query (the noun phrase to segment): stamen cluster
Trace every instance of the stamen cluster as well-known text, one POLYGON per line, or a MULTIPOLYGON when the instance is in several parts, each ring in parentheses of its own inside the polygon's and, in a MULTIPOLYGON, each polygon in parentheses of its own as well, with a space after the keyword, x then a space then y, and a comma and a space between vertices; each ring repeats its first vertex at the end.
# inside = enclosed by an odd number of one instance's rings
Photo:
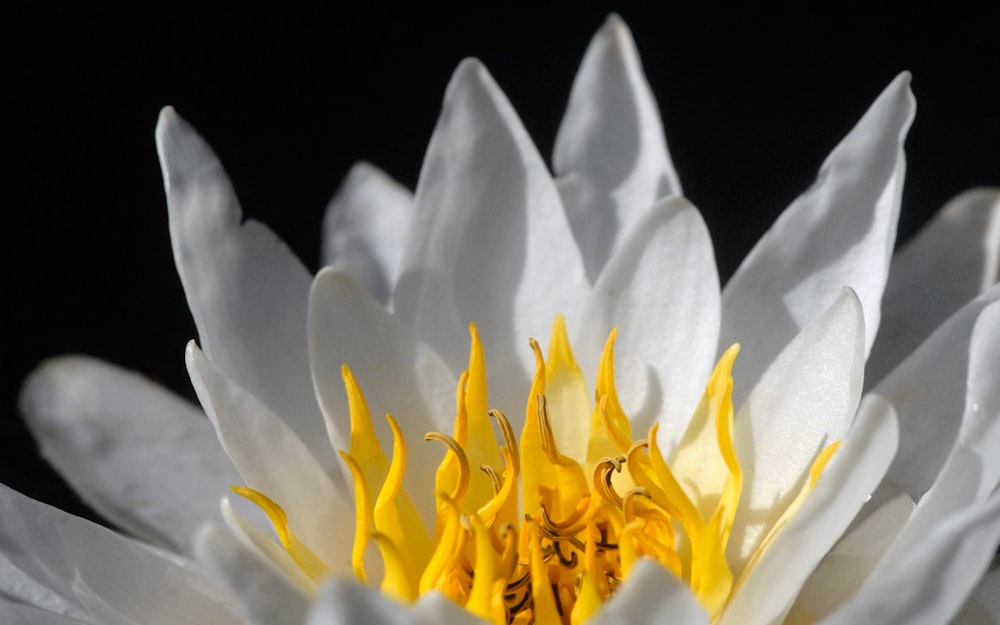
MULTIPOLYGON (((595 403, 591 404, 568 342, 564 321, 557 316, 546 361, 537 342, 530 340, 536 364, 519 444, 508 418, 498 410, 487 410, 485 358, 476 328, 471 325, 470 361, 457 386, 454 432, 429 432, 424 439, 446 445, 434 485, 436 516, 432 533, 427 530, 403 485, 407 445, 395 420, 387 415, 394 439, 391 460, 380 449, 362 392, 346 365, 342 370, 348 397, 352 429, 350 450, 340 454, 353 475, 357 521, 351 567, 359 581, 371 583, 371 543, 376 545, 382 561, 381 590, 404 603, 436 590, 479 616, 496 624, 582 623, 614 593, 640 557, 652 558, 686 582, 713 619, 720 614, 734 588, 734 574, 725 555, 742 487, 742 471, 733 445, 732 366, 739 347, 734 345, 721 357, 685 436, 668 465, 653 425, 646 439, 632 440, 629 420, 620 406, 614 384, 613 350, 615 331, 608 337, 598 370, 595 403), (589 414, 589 431, 575 443, 577 453, 568 456, 560 450, 568 433, 578 432, 589 414), (682 472, 697 454, 697 473, 682 472), (500 441, 495 436, 491 419, 499 426, 500 441), (372 485, 382 485, 373 502, 372 485), (477 465, 484 475, 472 474, 477 465)), ((254 490, 241 488, 235 490, 258 503, 270 516, 286 549, 307 575, 318 580, 329 574, 328 568, 289 532, 280 506, 254 490)), ((835 449, 834 445, 818 457, 813 473, 816 477, 835 449)))

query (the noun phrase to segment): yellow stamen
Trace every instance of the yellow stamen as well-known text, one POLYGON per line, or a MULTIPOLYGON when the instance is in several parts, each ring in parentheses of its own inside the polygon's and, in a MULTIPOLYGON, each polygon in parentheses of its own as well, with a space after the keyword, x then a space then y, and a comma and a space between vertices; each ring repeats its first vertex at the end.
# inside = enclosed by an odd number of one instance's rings
MULTIPOLYGON (((431 431, 424 439, 446 445, 434 482, 423 495, 437 496, 432 542, 403 485, 408 448, 396 420, 386 415, 393 438, 391 462, 381 450, 362 391, 347 367, 342 368, 352 428, 349 452, 340 453, 352 476, 355 505, 355 538, 351 559, 354 576, 370 584, 363 560, 369 538, 379 547, 385 570, 381 580, 382 592, 406 604, 435 589, 483 619, 498 625, 579 625, 586 622, 629 576, 639 558, 652 558, 686 583, 714 622, 719 619, 737 583, 726 553, 743 486, 743 473, 734 442, 732 367, 740 347, 733 345, 719 360, 685 434, 669 456, 661 445, 658 423, 650 428, 647 439, 635 441, 617 394, 614 376, 614 330, 607 338, 598 368, 593 404, 588 395, 561 316, 555 319, 547 359, 536 341, 529 341, 536 362, 519 443, 504 413, 488 409, 485 355, 476 327, 470 324, 469 364, 456 386, 453 436, 431 431), (499 437, 495 434, 490 417, 497 421, 499 437), (522 502, 518 511, 518 481, 522 502)), ((282 545, 313 581, 329 575, 329 568, 292 534, 281 506, 252 489, 233 489, 257 503, 270 517, 282 545)), ((837 448, 836 442, 818 454, 798 494, 741 571, 744 576, 813 489, 837 448)))
POLYGON ((341 451, 340 455, 349 468, 354 481, 355 503, 355 532, 352 553, 352 567, 355 575, 361 582, 367 582, 367 575, 364 566, 364 556, 372 522, 370 516, 366 511, 370 509, 369 502, 370 498, 367 485, 362 472, 356 461, 348 454, 341 451))
POLYGON ((272 524, 282 545, 288 552, 296 563, 312 580, 316 581, 329 576, 331 572, 328 566, 305 545, 298 538, 288 527, 286 514, 282 507, 262 493, 249 487, 230 486, 233 492, 253 502, 265 512, 272 524))

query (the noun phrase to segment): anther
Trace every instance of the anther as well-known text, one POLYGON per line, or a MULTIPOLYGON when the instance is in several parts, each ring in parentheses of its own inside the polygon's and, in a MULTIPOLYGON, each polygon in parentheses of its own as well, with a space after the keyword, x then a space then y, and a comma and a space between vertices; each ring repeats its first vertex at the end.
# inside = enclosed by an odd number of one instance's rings
POLYGON ((494 468, 488 465, 481 465, 480 469, 487 474, 492 483, 493 490, 495 495, 499 493, 502 487, 502 482, 499 475, 494 468))
POLYGON ((519 473, 520 469, 518 447, 516 437, 513 429, 509 421, 501 411, 494 409, 487 413, 492 417, 497 420, 499 426, 504 440, 504 444, 511 454, 514 472, 519 473))
POLYGON ((614 489, 612 483, 612 477, 615 472, 619 472, 627 459, 623 456, 616 457, 607 457, 602 459, 595 467, 593 478, 593 482, 595 489, 604 499, 618 507, 621 507, 623 500, 614 489))
POLYGON ((453 500, 460 500, 466 493, 469 485, 470 477, 470 470, 467 456, 459 443, 453 438, 445 434, 438 432, 430 432, 424 435, 424 441, 429 441, 433 440, 446 444, 455 455, 459 464, 459 478, 454 491, 450 496, 453 500))

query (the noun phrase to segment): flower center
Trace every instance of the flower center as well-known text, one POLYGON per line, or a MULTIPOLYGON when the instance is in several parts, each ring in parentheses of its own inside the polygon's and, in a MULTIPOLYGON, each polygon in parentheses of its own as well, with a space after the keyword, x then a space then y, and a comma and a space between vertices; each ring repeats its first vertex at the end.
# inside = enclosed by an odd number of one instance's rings
MULTIPOLYGON (((353 477, 356 519, 352 565, 356 578, 371 584, 372 552, 378 550, 382 563, 381 592, 407 603, 427 592, 439 591, 481 618, 496 623, 581 624, 610 597, 640 557, 653 558, 685 582, 713 620, 717 620, 738 582, 725 556, 744 480, 733 442, 732 367, 739 348, 734 344, 720 358, 683 439, 667 463, 654 425, 644 439, 634 440, 614 386, 614 330, 608 338, 598 368, 593 404, 568 342, 564 319, 556 317, 547 358, 533 339, 536 366, 519 443, 506 416, 488 408, 485 361, 477 330, 472 325, 469 365, 456 386, 456 415, 452 435, 433 431, 424 437, 446 447, 433 487, 418 495, 436 497, 436 519, 428 531, 403 484, 407 445, 395 420, 387 415, 393 434, 393 451, 388 458, 378 443, 364 397, 347 366, 342 367, 351 417, 351 449, 340 453, 353 477)), ((236 492, 254 501, 268 514, 284 547, 307 576, 319 581, 330 569, 289 531, 282 507, 254 489, 234 487, 236 492)), ((836 442, 818 455, 800 499, 810 490, 836 449, 836 442)), ((771 541, 767 536, 743 574, 771 541)))

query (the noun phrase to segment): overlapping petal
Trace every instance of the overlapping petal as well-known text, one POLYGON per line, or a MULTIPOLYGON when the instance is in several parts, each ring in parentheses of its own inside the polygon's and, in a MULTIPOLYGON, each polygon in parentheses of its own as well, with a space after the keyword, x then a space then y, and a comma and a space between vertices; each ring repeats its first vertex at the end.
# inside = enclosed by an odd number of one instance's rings
POLYGON ((350 502, 308 451, 306 446, 283 420, 260 402, 257 398, 237 385, 220 370, 192 343, 187 349, 187 363, 195 388, 223 446, 247 485, 268 495, 284 509, 288 516, 290 530, 304 540, 335 574, 349 573, 349 559, 344 555, 350 552, 353 522, 341 512, 350 502))
POLYGON ((37 369, 25 383, 19 405, 44 454, 89 505, 116 524, 152 543, 187 552, 194 530, 216 513, 218 499, 237 476, 201 410, 139 375, 90 358, 68 356, 50 360, 37 369))
POLYGON ((560 188, 570 224, 582 252, 587 274, 593 283, 609 258, 627 242, 623 240, 658 199, 681 194, 681 187, 669 155, 655 99, 642 71, 640 60, 628 28, 617 15, 612 15, 594 37, 587 50, 571 91, 569 103, 556 139, 553 156, 553 170, 562 178, 560 188))
POLYGON ((199 335, 199 341, 208 356, 241 387, 254 389, 254 394, 276 413, 281 415, 302 438, 319 461, 334 465, 326 452, 322 418, 311 387, 307 346, 306 317, 311 275, 285 244, 264 225, 252 220, 243 221, 241 208, 224 170, 209 145, 169 106, 161 114, 156 134, 165 185, 175 261, 199 335))
POLYGON ((307 597, 271 568, 268 562, 255 556, 253 552, 244 548, 226 529, 212 525, 205 525, 197 535, 195 543, 199 559, 225 585, 225 589, 239 603, 241 615, 248 622, 272 625, 302 625, 309 610, 309 601, 307 597))
POLYGON ((678 197, 657 202, 639 221, 598 277, 583 312, 582 327, 574 344, 588 376, 594 375, 605 338, 614 326, 618 328, 616 343, 618 391, 635 430, 644 432, 656 421, 660 423, 661 440, 673 444, 683 432, 704 390, 704 385, 714 365, 719 325, 719 284, 707 228, 697 210, 685 199, 678 197))
MULTIPOLYGON (((886 88, 854 128, 828 156, 813 187, 794 201, 759 241, 724 288, 720 350, 732 342, 742 342, 745 356, 737 364, 733 374, 752 386, 769 363, 788 341, 837 297, 842 286, 851 286, 858 294, 865 313, 866 353, 871 347, 880 322, 880 305, 894 242, 905 167, 902 144, 914 116, 914 99, 909 87, 909 74, 903 73, 886 88)), ((739 403, 749 389, 735 393, 734 400, 739 403)))
POLYGON ((413 194, 370 163, 361 162, 354 166, 329 204, 324 218, 322 258, 324 266, 335 265, 350 274, 375 299, 384 304, 388 303, 399 273, 413 213, 413 194))
POLYGON ((873 388, 928 337, 932 332, 965 304, 986 291, 1000 279, 1000 189, 980 188, 965 192, 947 203, 921 232, 894 255, 882 304, 882 322, 866 367, 866 388, 873 388))
MULTIPOLYGON (((696 209, 680 193, 655 104, 626 25, 612 15, 588 47, 556 142, 553 179, 510 104, 479 62, 463 61, 449 85, 414 195, 369 164, 356 165, 329 207, 324 226, 324 268, 314 280, 274 233, 243 217, 229 181, 208 145, 169 108, 157 128, 176 261, 205 353, 193 343, 186 354, 193 382, 222 446, 251 490, 240 490, 270 515, 285 550, 223 498, 220 523, 199 530, 193 550, 238 606, 234 613, 190 562, 137 544, 0 490, 0 611, 41 622, 166 622, 168 602, 199 621, 321 625, 356 622, 481 624, 481 620, 433 590, 406 607, 350 581, 354 519, 335 451, 352 448, 352 418, 362 389, 383 449, 394 436, 381 416, 392 413, 408 442, 403 489, 426 494, 439 477, 440 448, 419 442, 425 432, 448 431, 457 379, 468 363, 467 324, 476 323, 487 360, 490 406, 502 408, 519 431, 534 357, 526 339, 546 340, 554 315, 564 313, 585 375, 595 374, 608 333, 617 325, 615 385, 634 431, 659 426, 659 444, 670 452, 697 407, 717 353, 742 342, 733 377, 737 411, 732 439, 712 430, 743 492, 719 549, 728 586, 717 611, 660 564, 641 560, 589 623, 848 623, 942 623, 956 615, 986 569, 1000 535, 1000 384, 1000 286, 1000 203, 994 190, 960 197, 890 265, 905 164, 901 147, 915 109, 907 73, 894 80, 823 164, 816 184, 793 203, 757 245, 721 294, 707 230, 696 209), (885 379, 861 399, 865 355, 874 350, 870 375, 885 379), (915 288, 930 275, 947 286, 930 292, 915 288), (84 548, 85 541, 107 550, 105 557, 84 548), (936 331, 932 329, 978 294, 936 331)), ((183 547, 223 483, 234 481, 205 422, 182 402, 144 382, 95 362, 66 358, 44 367, 28 384, 22 402, 46 452, 102 512, 148 539, 183 547), (173 457, 148 443, 161 430, 189 451, 173 457), (150 413, 141 423, 128 421, 133 401, 150 413), (157 491, 159 472, 181 476, 157 491), (102 444, 113 450, 105 459, 90 459, 102 444), (146 501, 132 493, 148 489, 161 497, 146 501)), ((959 615, 966 622, 997 615, 994 572, 959 615)), ((428 531, 447 498, 414 498, 428 531)), ((674 494, 697 487, 697 461, 673 456, 687 481, 674 494)), ((591 418, 589 398, 575 386, 573 405, 591 418)), ((475 563, 489 556, 490 541, 477 539, 475 563)), ((507 450, 505 478, 520 469, 507 450)), ((726 375, 715 399, 729 401, 726 375)), ((485 413, 485 391, 476 393, 476 410, 485 413)), ((459 414, 470 393, 459 385, 459 414)))
POLYGON ((227 601, 192 562, 119 535, 112 531, 27 498, 0 485, 0 539, 5 563, 0 581, 0 596, 16 599, 21 592, 9 586, 12 582, 23 589, 26 580, 47 589, 62 601, 48 600, 41 608, 65 607, 68 617, 96 623, 166 625, 184 621, 234 624, 238 622, 231 612, 227 601))
POLYGON ((736 415, 734 441, 746 478, 727 558, 740 570, 806 482, 811 464, 824 447, 847 436, 860 398, 863 372, 864 328, 861 305, 853 291, 846 291, 825 311, 787 345, 765 372, 736 415))
POLYGON ((479 62, 467 59, 458 67, 447 89, 441 116, 430 142, 417 187, 411 237, 393 300, 394 314, 440 354, 455 374, 465 368, 467 348, 454 337, 465 337, 468 321, 477 322, 488 357, 493 405, 516 416, 533 367, 531 351, 523 347, 528 336, 545 342, 553 315, 580 310, 587 287, 583 265, 552 178, 508 101, 479 62))

